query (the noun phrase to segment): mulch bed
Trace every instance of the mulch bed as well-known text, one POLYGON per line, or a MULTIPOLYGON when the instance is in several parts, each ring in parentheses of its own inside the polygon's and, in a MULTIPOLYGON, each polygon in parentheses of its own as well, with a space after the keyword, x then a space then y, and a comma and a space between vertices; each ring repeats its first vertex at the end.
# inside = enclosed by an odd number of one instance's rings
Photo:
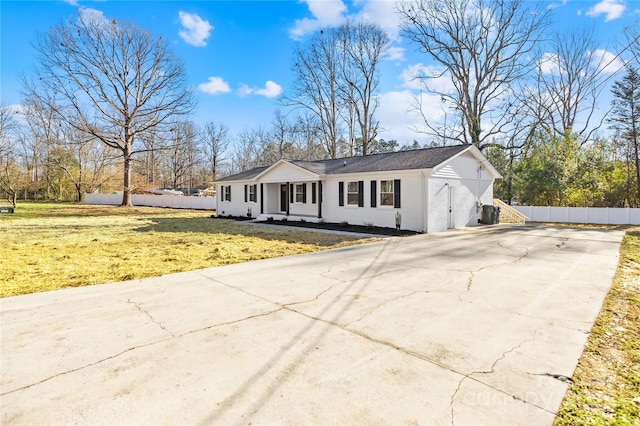
POLYGON ((307 228, 321 229, 339 231, 360 233, 376 235, 395 236, 409 236, 421 234, 419 232, 407 230, 398 230, 391 228, 372 226, 367 226, 336 223, 320 223, 312 222, 290 221, 272 220, 274 221, 260 221, 259 223, 307 228))
MULTIPOLYGON (((419 232, 408 230, 397 230, 393 228, 336 223, 322 222, 324 223, 280 220, 268 220, 264 221, 255 221, 258 223, 305 228, 309 228, 349 232, 377 235, 392 236, 412 236, 422 234, 419 232)), ((244 216, 225 216, 211 215, 212 218, 229 219, 241 221, 255 220, 244 216)))

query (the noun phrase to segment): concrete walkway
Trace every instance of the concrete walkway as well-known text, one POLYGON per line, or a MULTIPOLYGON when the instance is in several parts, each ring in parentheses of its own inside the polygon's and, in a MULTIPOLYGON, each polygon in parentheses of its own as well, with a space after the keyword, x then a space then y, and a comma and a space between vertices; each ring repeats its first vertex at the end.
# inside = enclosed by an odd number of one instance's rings
POLYGON ((615 272, 622 232, 530 226, 501 225, 406 238, 392 238, 367 245, 169 275, 157 278, 1 299, 1 423, 8 424, 431 424, 437 425, 496 424, 550 425, 568 386, 564 377, 571 376, 615 272))

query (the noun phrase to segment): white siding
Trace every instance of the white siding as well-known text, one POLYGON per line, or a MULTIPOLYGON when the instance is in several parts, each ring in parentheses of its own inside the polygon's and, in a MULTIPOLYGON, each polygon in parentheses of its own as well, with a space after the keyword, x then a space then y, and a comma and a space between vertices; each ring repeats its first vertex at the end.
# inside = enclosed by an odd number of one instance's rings
POLYGON ((480 164, 472 154, 468 152, 464 152, 463 154, 445 163, 440 167, 436 168, 432 174, 433 177, 459 179, 477 179, 480 164))
POLYGON ((288 163, 283 162, 275 166, 260 177, 260 182, 267 183, 285 182, 306 181, 318 180, 318 175, 317 175, 299 167, 288 163))
POLYGON ((423 220, 424 212, 421 200, 423 199, 422 194, 425 188, 423 184, 424 179, 418 171, 390 171, 383 172, 353 175, 329 176, 324 184, 323 217, 328 222, 340 223, 346 221, 351 224, 360 225, 372 223, 376 226, 395 228, 396 213, 398 212, 402 215, 401 229, 412 230, 420 232, 424 230, 423 220), (401 208, 390 206, 380 206, 379 194, 381 180, 394 180, 399 178, 401 182, 401 208), (347 181, 364 181, 364 206, 360 207, 346 204, 346 191, 347 181), (376 207, 371 207, 371 180, 377 180, 376 207), (340 181, 345 182, 345 206, 339 206, 339 185, 340 181))
POLYGON ((257 184, 257 202, 246 202, 244 197, 245 185, 253 185, 255 182, 248 181, 240 183, 234 182, 217 184, 216 187, 218 198, 218 205, 217 214, 221 216, 247 216, 250 208, 251 212, 251 217, 257 217, 260 213, 260 183, 257 184), (226 201, 226 200, 221 189, 222 186, 228 186, 231 185, 231 201, 226 201))
POLYGON ((429 196, 428 203, 429 207, 428 232, 439 232, 447 229, 478 225, 478 221, 482 215, 482 204, 493 204, 493 179, 489 173, 481 167, 480 163, 468 152, 447 163, 441 168, 434 172, 429 182, 429 196), (449 213, 450 206, 452 210, 450 218, 449 213), (450 203, 449 197, 453 197, 450 203))

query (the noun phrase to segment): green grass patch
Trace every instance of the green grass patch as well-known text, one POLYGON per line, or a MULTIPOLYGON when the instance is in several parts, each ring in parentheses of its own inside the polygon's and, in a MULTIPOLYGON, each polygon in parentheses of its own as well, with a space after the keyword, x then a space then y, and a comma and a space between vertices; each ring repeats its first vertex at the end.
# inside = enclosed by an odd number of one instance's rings
POLYGON ((377 239, 256 226, 227 219, 210 218, 211 212, 143 207, 123 207, 64 204, 19 203, 15 214, 0 214, 0 297, 10 296, 57 289, 137 279, 215 266, 316 251, 325 249, 369 242, 377 239))

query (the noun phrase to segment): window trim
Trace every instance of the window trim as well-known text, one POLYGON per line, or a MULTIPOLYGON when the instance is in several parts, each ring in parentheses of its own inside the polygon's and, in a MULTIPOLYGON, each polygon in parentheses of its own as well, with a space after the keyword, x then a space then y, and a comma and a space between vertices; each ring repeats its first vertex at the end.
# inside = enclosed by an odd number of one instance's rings
POLYGON ((358 200, 359 202, 360 193, 358 190, 358 182, 357 180, 355 181, 347 181, 346 184, 346 189, 345 193, 346 195, 346 205, 349 206, 357 206, 359 205, 358 200), (351 187, 353 183, 354 187, 355 186, 356 190, 355 192, 351 191, 350 185, 351 187), (355 200, 349 200, 351 195, 353 199, 353 195, 355 195, 355 200))
POLYGON ((297 204, 306 204, 306 183, 298 183, 294 184, 294 192, 295 190, 294 202, 297 204))
POLYGON ((379 196, 380 204, 379 202, 380 207, 387 208, 393 208, 394 206, 395 193, 394 190, 395 188, 393 179, 380 179, 380 187, 379 196), (387 191, 383 191, 385 181, 390 186, 391 192, 387 191), (384 202, 383 195, 390 195, 390 200, 388 197, 386 203, 384 202))

